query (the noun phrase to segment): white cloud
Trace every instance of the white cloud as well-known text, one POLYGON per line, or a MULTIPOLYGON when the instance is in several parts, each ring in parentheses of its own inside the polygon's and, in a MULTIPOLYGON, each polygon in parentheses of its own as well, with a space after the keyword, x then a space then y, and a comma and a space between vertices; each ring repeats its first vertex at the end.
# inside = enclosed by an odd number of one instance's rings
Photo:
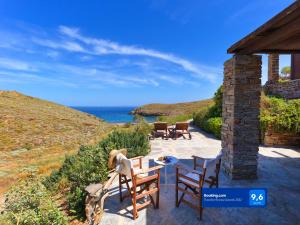
POLYGON ((116 86, 129 87, 139 87, 142 85, 150 85, 155 86, 155 87, 160 85, 158 81, 154 79, 141 78, 141 76, 123 75, 119 75, 119 73, 108 70, 104 70, 98 69, 91 67, 84 67, 65 65, 57 65, 56 68, 61 71, 61 73, 67 74, 71 74, 75 75, 80 76, 82 80, 95 82, 104 84, 108 84, 116 86))
POLYGON ((21 43, 22 55, 15 55, 15 59, 0 57, 0 69, 2 80, 13 81, 19 81, 29 83, 45 83, 61 85, 72 87, 103 88, 111 86, 124 87, 143 87, 148 86, 157 87, 168 83, 174 85, 193 85, 201 79, 214 80, 216 76, 223 72, 214 67, 210 67, 192 62, 184 58, 171 54, 135 46, 123 45, 107 40, 90 37, 82 35, 79 29, 63 26, 59 27, 60 34, 55 36, 51 36, 46 33, 41 34, 37 33, 19 33, 15 35, 14 43, 18 43, 18 37, 21 43), (116 57, 101 57, 109 54, 119 55, 116 57), (50 60, 49 58, 55 59, 59 58, 60 61, 66 63, 57 63, 57 60, 50 60), (68 54, 66 59, 65 51, 78 54, 68 54), (12 72, 6 76, 3 71, 12 72), (30 61, 25 54, 30 54, 30 61), (146 56, 144 57, 128 57, 130 56, 146 56), (46 49, 40 47, 46 47, 46 49))
POLYGON ((3 82, 16 83, 45 83, 49 84, 53 86, 63 86, 67 87, 74 88, 78 87, 78 85, 70 81, 63 80, 62 78, 51 78, 42 76, 38 74, 27 73, 22 72, 14 73, 16 72, 4 71, 0 70, 0 78, 3 82))
POLYGON ((159 74, 157 75, 158 79, 169 82, 175 84, 183 84, 184 80, 181 78, 176 77, 167 75, 163 75, 159 74))
POLYGON ((146 84, 156 86, 156 87, 160 85, 159 82, 158 83, 155 79, 151 79, 141 78, 138 76, 136 77, 126 77, 125 80, 129 82, 133 82, 137 84, 146 84))
POLYGON ((64 49, 73 52, 86 52, 86 51, 82 46, 75 42, 67 41, 60 42, 58 41, 54 41, 47 39, 33 38, 32 41, 37 44, 43 46, 55 49, 64 49))
POLYGON ((90 56, 88 55, 84 55, 80 57, 80 60, 83 61, 88 61, 94 59, 90 56))
POLYGON ((7 58, 0 58, 0 68, 5 69, 16 70, 31 71, 35 71, 36 69, 29 64, 29 63, 18 60, 7 58))
POLYGON ((72 28, 64 26, 60 26, 59 31, 63 34, 67 36, 78 40, 92 47, 91 53, 92 52, 99 55, 109 54, 132 55, 136 55, 152 57, 170 62, 180 66, 194 75, 198 77, 205 78, 213 82, 220 73, 217 68, 199 65, 183 58, 174 55, 169 53, 165 53, 158 51, 134 46, 122 45, 116 42, 113 42, 108 40, 93 38, 81 35, 78 28, 72 28))
POLYGON ((63 48, 65 48, 67 50, 75 52, 85 52, 85 51, 79 44, 74 42, 68 42, 70 41, 66 42, 65 42, 63 46, 63 48))
POLYGON ((46 55, 51 58, 56 59, 58 58, 60 54, 58 53, 60 52, 54 51, 50 51, 46 52, 46 55))
POLYGON ((65 34, 71 37, 76 37, 78 35, 79 29, 77 28, 73 28, 65 26, 60 26, 59 28, 60 32, 65 34))

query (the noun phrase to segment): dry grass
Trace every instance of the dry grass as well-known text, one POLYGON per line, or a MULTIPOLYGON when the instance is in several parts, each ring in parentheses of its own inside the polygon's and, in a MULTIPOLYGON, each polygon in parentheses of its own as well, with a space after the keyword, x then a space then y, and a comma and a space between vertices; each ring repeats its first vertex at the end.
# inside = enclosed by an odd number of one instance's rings
POLYGON ((110 129, 112 126, 91 115, 57 104, 39 99, 23 95, 17 92, 11 91, 0 91, 0 193, 2 193, 20 178, 27 176, 28 172, 33 170, 41 174, 48 174, 54 169, 59 168, 66 154, 71 154, 75 153, 80 145, 85 144, 92 144, 99 141, 110 129))
POLYGON ((212 105, 214 100, 210 99, 206 99, 208 100, 203 100, 199 101, 182 103, 170 104, 149 104, 142 106, 138 108, 133 111, 133 114, 145 115, 145 116, 149 115, 158 116, 164 115, 162 116, 176 116, 180 115, 191 114, 194 112, 198 111, 200 108, 212 105))

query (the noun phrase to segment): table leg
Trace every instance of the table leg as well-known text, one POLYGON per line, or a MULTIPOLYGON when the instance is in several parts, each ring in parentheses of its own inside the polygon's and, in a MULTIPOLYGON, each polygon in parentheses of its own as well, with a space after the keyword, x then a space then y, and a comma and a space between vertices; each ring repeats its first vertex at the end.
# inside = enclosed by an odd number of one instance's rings
POLYGON ((165 184, 167 187, 168 181, 167 178, 168 180, 167 173, 167 166, 165 166, 165 184))
POLYGON ((167 166, 165 166, 164 172, 165 172, 164 176, 165 174, 165 192, 167 192, 167 166))

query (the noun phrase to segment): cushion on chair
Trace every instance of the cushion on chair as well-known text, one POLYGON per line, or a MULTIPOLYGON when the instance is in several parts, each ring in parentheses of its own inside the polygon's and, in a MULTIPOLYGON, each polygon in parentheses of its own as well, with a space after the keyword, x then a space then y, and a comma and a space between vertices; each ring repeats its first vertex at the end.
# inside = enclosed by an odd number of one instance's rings
POLYGON ((221 159, 222 155, 222 151, 221 149, 216 157, 217 160, 221 159))
POLYGON ((216 176, 215 169, 216 169, 216 165, 218 161, 221 158, 222 154, 222 153, 221 150, 215 158, 206 160, 204 168, 205 166, 206 168, 206 173, 205 177, 214 176, 216 176))
POLYGON ((215 157, 214 159, 208 160, 207 161, 206 172, 205 177, 214 176, 215 176, 216 161, 215 157))
POLYGON ((194 180, 196 181, 194 182, 191 181, 186 179, 182 177, 179 177, 179 180, 187 184, 197 185, 195 182, 197 182, 198 184, 199 180, 199 174, 194 173, 190 172, 184 175, 194 180))
POLYGON ((121 174, 125 175, 130 178, 131 178, 131 168, 133 168, 133 167, 132 163, 130 159, 126 159, 128 158, 121 153, 116 156, 116 172, 120 173, 121 174))

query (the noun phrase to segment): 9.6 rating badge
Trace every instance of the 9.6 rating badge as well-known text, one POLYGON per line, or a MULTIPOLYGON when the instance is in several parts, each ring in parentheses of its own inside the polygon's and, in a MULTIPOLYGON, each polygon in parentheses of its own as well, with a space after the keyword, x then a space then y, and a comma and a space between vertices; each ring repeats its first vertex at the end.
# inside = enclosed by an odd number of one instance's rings
POLYGON ((249 190, 249 206, 265 206, 266 204, 266 194, 265 190, 261 189, 252 189, 254 190, 249 190))

